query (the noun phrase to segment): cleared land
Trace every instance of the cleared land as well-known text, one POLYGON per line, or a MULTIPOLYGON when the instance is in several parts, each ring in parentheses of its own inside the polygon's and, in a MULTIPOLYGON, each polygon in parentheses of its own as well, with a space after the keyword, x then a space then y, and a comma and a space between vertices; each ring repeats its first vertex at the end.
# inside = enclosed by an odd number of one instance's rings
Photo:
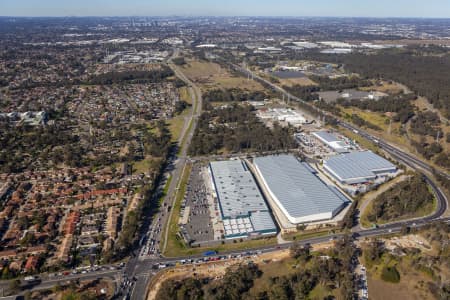
POLYGON ((408 88, 405 86, 401 84, 393 82, 382 81, 380 84, 367 87, 363 87, 359 88, 360 90, 365 91, 377 91, 386 93, 391 94, 397 94, 402 92, 406 93, 410 92, 408 88))
POLYGON ((259 90, 260 91, 264 90, 264 87, 256 81, 232 74, 226 69, 215 63, 194 60, 189 62, 182 67, 183 73, 193 81, 201 86, 204 90, 216 88, 239 88, 251 91, 259 90))
MULTIPOLYGON (((436 276, 440 276, 444 283, 448 278, 448 267, 441 263, 435 262, 440 268, 432 267, 424 267, 428 264, 426 262, 422 267, 420 262, 432 260, 439 255, 439 250, 443 245, 439 242, 435 241, 434 245, 430 245, 429 240, 421 234, 414 234, 398 237, 394 237, 380 240, 384 243, 386 248, 385 252, 379 260, 375 262, 369 262, 364 254, 363 257, 364 264, 367 268, 369 298, 374 300, 423 299, 437 299, 430 291, 429 285, 436 282, 436 276), (400 281, 396 283, 387 282, 381 279, 381 273, 384 266, 395 267, 398 271, 400 275, 400 281), (391 254, 390 251, 395 249, 419 249, 419 252, 407 251, 407 255, 399 256, 391 254)), ((364 252, 367 250, 367 245, 363 245, 364 252)))
POLYGON ((402 272, 402 277, 401 282, 396 284, 392 283, 385 282, 378 277, 373 275, 369 271, 368 278, 368 287, 370 299, 377 300, 387 300, 410 299, 419 300, 430 299, 434 299, 430 293, 426 291, 423 281, 425 276, 421 274, 407 273, 402 272))

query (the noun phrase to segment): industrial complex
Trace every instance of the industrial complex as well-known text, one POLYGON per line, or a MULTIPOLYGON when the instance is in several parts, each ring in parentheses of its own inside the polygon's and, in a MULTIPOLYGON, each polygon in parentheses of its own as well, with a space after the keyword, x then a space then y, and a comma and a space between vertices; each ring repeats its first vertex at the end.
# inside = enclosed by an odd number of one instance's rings
POLYGON ((328 185, 317 176, 316 171, 305 162, 300 162, 294 155, 274 155, 254 158, 253 163, 257 177, 267 194, 270 203, 274 205, 273 209, 277 216, 278 220, 283 220, 287 219, 291 225, 312 222, 330 220, 340 212, 346 205, 349 201, 336 187, 328 185))
POLYGON ((365 151, 353 152, 334 156, 324 161, 324 169, 334 178, 342 184, 359 184, 371 182, 377 179, 385 180, 387 177, 391 177, 395 175, 397 171, 397 167, 387 160, 377 155, 370 150, 365 151))
POLYGON ((228 161, 216 161, 209 164, 211 183, 216 198, 219 204, 224 230, 224 238, 232 238, 274 234, 278 231, 273 220, 268 207, 252 175, 244 162, 240 160, 230 160, 228 161))
POLYGON ((338 153, 346 153, 350 152, 350 150, 351 146, 343 141, 339 139, 333 134, 326 131, 318 131, 311 134, 334 151, 338 153))
POLYGON ((295 231, 298 225, 316 226, 326 224, 336 224, 343 219, 351 201, 347 194, 354 195, 368 190, 397 175, 399 171, 394 164, 370 151, 355 150, 355 145, 348 144, 343 140, 326 131, 321 131, 310 134, 313 138, 327 145, 333 154, 324 159, 322 166, 318 163, 311 165, 292 154, 280 154, 241 159, 237 158, 228 160, 209 162, 204 168, 204 176, 205 190, 194 184, 196 193, 202 192, 210 200, 188 204, 191 208, 200 207, 183 222, 198 229, 191 230, 190 237, 198 243, 239 238, 251 238, 276 234, 279 228, 284 232, 295 231))

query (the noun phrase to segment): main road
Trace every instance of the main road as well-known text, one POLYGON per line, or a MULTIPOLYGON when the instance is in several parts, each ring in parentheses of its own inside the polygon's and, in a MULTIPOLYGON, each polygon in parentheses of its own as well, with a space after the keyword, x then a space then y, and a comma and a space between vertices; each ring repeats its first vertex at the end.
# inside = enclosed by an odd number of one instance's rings
MULTIPOLYGON (((428 174, 424 174, 426 180, 433 190, 437 200, 437 209, 433 214, 419 219, 401 221, 384 225, 377 228, 363 230, 358 228, 353 233, 354 238, 377 236, 386 234, 399 233, 403 227, 407 226, 412 227, 420 227, 432 222, 441 221, 449 222, 449 218, 441 218, 448 208, 448 200, 446 196, 438 186, 434 182, 428 174)), ((376 137, 348 123, 338 120, 338 124, 343 127, 349 129, 363 137, 375 143, 400 162, 416 170, 424 170, 430 172, 434 169, 424 162, 376 137)), ((173 258, 160 258, 143 260, 134 270, 134 276, 141 278, 142 275, 147 280, 141 280, 145 285, 140 284, 139 278, 134 291, 132 299, 141 299, 136 296, 142 296, 146 294, 146 286, 148 278, 152 276, 152 268, 155 264, 159 263, 163 264, 176 262, 182 259, 194 259, 202 256, 198 255, 196 256, 173 258)), ((175 65, 171 65, 176 75, 186 83, 192 90, 195 94, 198 106, 192 120, 193 124, 191 130, 186 132, 187 137, 182 144, 179 161, 179 168, 186 163, 186 151, 192 137, 197 118, 201 111, 201 94, 199 88, 186 77, 175 65)), ((244 68, 233 64, 232 67, 241 72, 250 76, 254 79, 263 83, 269 86, 295 101, 301 102, 307 105, 312 105, 289 93, 282 88, 244 68)), ((251 251, 275 251, 279 249, 289 247, 291 243, 287 243, 279 246, 265 246, 254 249, 248 249, 244 252, 251 251)), ((303 240, 302 243, 320 243, 329 240, 331 236, 327 236, 303 240)), ((168 225, 166 222, 166 234, 164 238, 164 246, 167 239, 168 225)), ((318 110, 323 114, 330 117, 336 118, 327 112, 318 110)), ((441 174, 450 178, 449 174, 441 172, 441 174)), ((242 253, 241 252, 230 252, 222 254, 242 253)), ((336 239, 340 235, 336 235, 331 237, 336 239)), ((179 182, 179 177, 174 181, 179 182)), ((172 191, 172 198, 175 198, 172 191)))
MULTIPOLYGON (((168 62, 169 67, 173 70, 176 76, 183 81, 184 81, 188 88, 192 99, 192 111, 189 119, 183 128, 178 143, 178 153, 171 166, 173 169, 169 172, 171 177, 167 191, 162 203, 161 208, 173 208, 176 197, 183 175, 187 161, 187 152, 189 147, 200 115, 202 110, 202 97, 200 88, 193 83, 181 70, 176 64, 172 63, 172 59, 179 55, 179 50, 175 48, 174 53, 168 62)), ((157 256, 151 257, 139 256, 130 260, 126 268, 126 276, 129 278, 135 277, 137 279, 131 293, 131 299, 135 300, 140 299, 145 295, 147 284, 151 274, 147 272, 137 272, 136 268, 146 264, 141 263, 143 260, 154 261, 161 258, 157 256)), ((167 240, 169 232, 169 225, 172 215, 173 209, 166 211, 163 209, 158 216, 155 215, 148 234, 152 235, 152 239, 158 241, 155 245, 157 253, 164 253, 167 244, 167 240), (159 228, 156 234, 154 228, 159 228)))
POLYGON ((388 143, 351 124, 338 119, 337 117, 323 110, 318 109, 309 103, 290 93, 281 87, 258 75, 246 68, 241 67, 235 64, 231 64, 231 67, 238 71, 243 73, 281 93, 282 94, 292 100, 303 103, 305 105, 309 106, 324 115, 335 119, 338 121, 338 125, 342 127, 350 130, 364 138, 375 143, 399 162, 417 171, 427 171, 423 173, 427 182, 433 190, 437 200, 437 210, 431 215, 422 219, 425 220, 432 220, 441 217, 446 211, 448 207, 448 201, 447 197, 438 185, 434 182, 429 173, 433 173, 434 172, 450 179, 450 174, 437 170, 428 164, 395 146, 388 143))
MULTIPOLYGON (((88 275, 84 274, 69 276, 65 278, 50 279, 44 278, 41 283, 35 289, 46 287, 75 278, 90 278, 106 276, 114 276, 132 283, 125 291, 125 299, 131 295, 131 299, 144 299, 147 291, 148 280, 157 272, 152 269, 155 264, 166 264, 174 263, 182 259, 198 259, 202 255, 194 255, 187 257, 167 258, 159 256, 141 258, 137 257, 131 258, 125 269, 112 271, 105 274, 100 272, 93 272, 88 275)), ((183 131, 179 144, 180 148, 178 157, 171 172, 172 177, 165 200, 173 206, 182 173, 187 161, 187 150, 193 135, 202 106, 202 101, 200 89, 184 75, 176 65, 169 63, 176 75, 188 85, 193 101, 193 110, 188 125, 183 131)), ((436 211, 431 215, 413 220, 408 220, 382 225, 378 228, 366 229, 356 228, 352 234, 355 239, 398 233, 406 226, 411 227, 420 227, 435 222, 449 222, 450 218, 443 217, 448 205, 448 198, 434 182, 429 175, 425 173, 425 178, 435 194, 438 203, 436 211)), ((432 167, 398 148, 348 123, 338 120, 338 124, 377 144, 398 161, 416 170, 433 171, 432 167)), ((244 73, 282 93, 292 100, 310 104, 284 90, 280 87, 246 69, 240 67, 236 65, 231 65, 237 70, 244 73)), ((219 254, 239 254, 256 251, 267 252, 288 248, 291 243, 275 246, 271 245, 242 251, 232 251, 219 254)), ((307 244, 321 243, 340 237, 344 234, 333 234, 331 235, 302 240, 300 243, 307 244)), ((158 236, 164 249, 167 238, 170 214, 164 213, 165 217, 158 221, 163 223, 165 230, 161 231, 166 233, 164 237, 158 236)), ((325 115, 336 118, 327 112, 321 111, 325 115)), ((439 172, 443 175, 449 177, 447 173, 439 172)), ((153 223, 149 230, 155 227, 153 223)), ((0 284, 6 286, 5 281, 0 284)), ((152 220, 156 222, 157 216, 152 220)))

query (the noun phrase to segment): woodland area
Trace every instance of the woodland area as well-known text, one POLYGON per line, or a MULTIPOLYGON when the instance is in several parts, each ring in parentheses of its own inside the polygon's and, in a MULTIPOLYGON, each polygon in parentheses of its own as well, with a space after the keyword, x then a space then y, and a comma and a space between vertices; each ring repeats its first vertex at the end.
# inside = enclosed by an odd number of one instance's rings
POLYGON ((405 181, 401 182, 380 195, 376 198, 373 201, 372 211, 367 215, 368 221, 376 223, 383 220, 384 222, 397 220, 403 218, 414 217, 416 213, 421 211, 433 204, 434 196, 431 192, 424 178, 421 174, 417 174, 405 181))
MULTIPOLYGON (((323 288, 328 295, 325 299, 334 299, 336 295, 338 299, 354 299, 353 259, 356 252, 350 237, 346 236, 344 239, 336 242, 336 247, 324 253, 311 253, 309 245, 303 246, 296 243, 291 247, 290 251, 293 267, 287 275, 270 277, 267 283, 268 288, 251 292, 256 279, 261 277, 263 273, 258 266, 252 263, 242 264, 237 267, 230 267, 222 279, 202 278, 191 278, 180 280, 169 280, 164 282, 158 292, 157 299, 168 300, 195 300, 199 299, 224 300, 240 300, 255 299, 254 293, 257 293, 256 299, 269 300, 309 299, 311 292, 316 288, 323 288)), ((285 274, 285 270, 279 270, 285 274)))
POLYGON ((166 78, 174 75, 173 71, 167 66, 162 66, 161 69, 157 69, 149 71, 132 71, 114 72, 110 72, 94 76, 93 76, 89 82, 89 84, 99 85, 114 84, 126 82, 129 83, 156 83, 161 82, 166 78))
POLYGON ((295 142, 293 138, 293 129, 289 127, 283 127, 275 122, 272 130, 265 126, 256 116, 251 106, 244 106, 233 104, 225 108, 217 108, 203 112, 199 119, 189 150, 189 155, 200 155, 216 153, 224 149, 229 152, 250 151, 262 151, 285 150, 295 147, 295 142))
POLYGON ((203 95, 204 103, 215 102, 223 102, 240 101, 244 101, 248 100, 253 101, 262 101, 269 96, 264 92, 258 91, 247 91, 242 89, 236 88, 230 88, 226 89, 214 89, 206 91, 203 95))
POLYGON ((402 83, 410 88, 417 94, 425 97, 432 103, 434 107, 440 109, 446 117, 450 117, 450 78, 448 71, 450 68, 450 56, 447 51, 446 54, 438 53, 427 48, 407 48, 403 50, 393 49, 380 51, 372 54, 354 53, 346 55, 329 55, 314 53, 305 53, 302 58, 322 61, 344 65, 347 71, 357 73, 364 79, 372 78, 377 79, 391 80, 402 83))
POLYGON ((317 92, 322 91, 338 90, 339 91, 347 89, 370 86, 372 84, 371 80, 366 79, 362 79, 358 76, 340 77, 331 79, 327 77, 321 76, 310 76, 309 78, 313 81, 319 85, 313 85, 303 86, 301 85, 285 86, 282 87, 289 92, 305 101, 313 101, 319 99, 317 92))
POLYGON ((337 99, 337 104, 338 104, 344 107, 349 107, 351 106, 356 107, 362 110, 369 110, 375 112, 379 112, 383 113, 390 112, 396 113, 395 114, 392 119, 395 122, 400 122, 404 124, 411 118, 414 116, 414 107, 410 101, 415 100, 416 96, 412 94, 401 94, 397 95, 384 97, 376 101, 354 99, 350 100, 342 98, 337 99))

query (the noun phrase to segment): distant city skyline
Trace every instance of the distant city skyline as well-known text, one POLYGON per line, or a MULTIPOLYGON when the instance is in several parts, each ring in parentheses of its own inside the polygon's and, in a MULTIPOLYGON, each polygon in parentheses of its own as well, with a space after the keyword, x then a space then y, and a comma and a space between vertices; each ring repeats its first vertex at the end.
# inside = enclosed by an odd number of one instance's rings
POLYGON ((376 1, 362 0, 316 0, 312 1, 296 0, 229 0, 221 3, 215 0, 132 0, 125 1, 117 0, 84 0, 72 1, 50 0, 0 0, 0 15, 5 16, 171 16, 175 15, 184 16, 300 16, 347 17, 407 17, 430 18, 450 18, 450 5, 449 0, 430 0, 426 1, 420 0, 380 0, 376 1))

